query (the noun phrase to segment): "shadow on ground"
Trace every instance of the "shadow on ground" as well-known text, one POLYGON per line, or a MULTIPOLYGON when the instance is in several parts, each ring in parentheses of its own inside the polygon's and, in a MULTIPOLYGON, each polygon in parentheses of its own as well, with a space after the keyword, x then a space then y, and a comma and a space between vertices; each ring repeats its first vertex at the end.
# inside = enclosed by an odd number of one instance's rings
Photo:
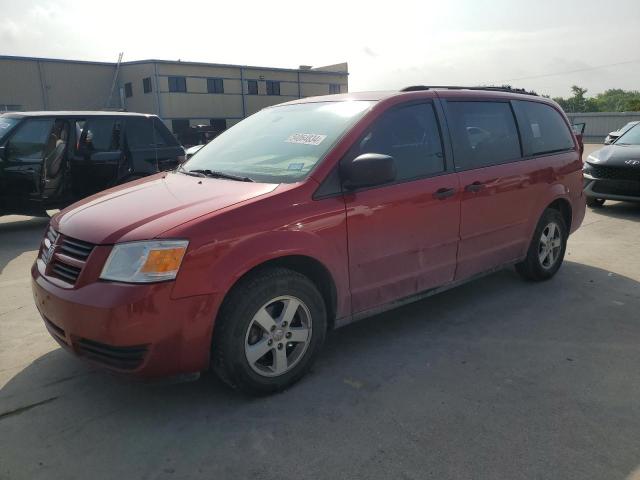
POLYGON ((369 478, 500 478, 519 479, 542 478, 625 478, 638 464, 640 445, 640 359, 639 284, 634 280, 568 261, 553 280, 543 283, 525 283, 511 271, 505 271, 426 300, 354 324, 332 333, 312 372, 296 386, 283 393, 255 400, 231 391, 207 373, 198 382, 170 385, 143 385, 91 369, 60 349, 47 353, 15 376, 0 392, 0 478, 85 478, 89 471, 92 478, 369 478))
POLYGON ((625 220, 640 222, 640 203, 626 202, 617 202, 607 201, 603 207, 591 209, 592 213, 596 215, 596 217, 605 216, 625 220))
POLYGON ((8 263, 25 252, 38 249, 48 223, 50 219, 39 217, 14 217, 17 219, 0 223, 0 243, 2 247, 0 250, 0 274, 8 263))

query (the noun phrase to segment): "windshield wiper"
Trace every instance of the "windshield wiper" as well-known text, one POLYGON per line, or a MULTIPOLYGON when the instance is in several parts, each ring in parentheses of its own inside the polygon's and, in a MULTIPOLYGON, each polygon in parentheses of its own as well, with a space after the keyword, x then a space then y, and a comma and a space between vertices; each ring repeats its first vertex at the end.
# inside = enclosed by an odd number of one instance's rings
POLYGON ((235 175, 230 174, 218 171, 213 171, 209 169, 194 169, 192 170, 184 170, 184 173, 190 174, 194 174, 194 176, 204 176, 214 178, 223 178, 237 181, 248 182, 254 182, 254 180, 248 177, 235 175))

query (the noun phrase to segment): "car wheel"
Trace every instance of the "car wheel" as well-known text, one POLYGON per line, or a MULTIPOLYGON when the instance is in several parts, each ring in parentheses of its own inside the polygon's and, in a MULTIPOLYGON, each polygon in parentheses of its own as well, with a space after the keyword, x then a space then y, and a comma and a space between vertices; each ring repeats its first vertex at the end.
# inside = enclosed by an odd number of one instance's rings
POLYGON ((592 197, 587 197, 586 203, 588 207, 595 208, 601 208, 605 203, 605 199, 598 198, 592 197))
POLYGON ((563 216, 556 209, 546 209, 538 223, 528 250, 526 259, 522 262, 516 264, 516 269, 525 279, 537 281, 546 280, 554 276, 562 264, 566 248, 566 244, 568 235, 567 228, 563 216))
POLYGON ((284 268, 272 268, 251 274, 234 287, 225 300, 215 324, 212 346, 212 367, 221 379, 234 388, 250 394, 265 394, 283 390, 297 381, 308 371, 325 339, 327 323, 325 303, 316 286, 303 274, 284 268))

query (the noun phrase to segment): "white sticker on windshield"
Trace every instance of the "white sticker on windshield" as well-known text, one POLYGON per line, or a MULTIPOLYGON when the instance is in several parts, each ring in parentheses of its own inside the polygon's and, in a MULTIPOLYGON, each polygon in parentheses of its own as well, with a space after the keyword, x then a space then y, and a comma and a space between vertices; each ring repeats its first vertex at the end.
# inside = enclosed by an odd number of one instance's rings
POLYGON ((328 136, 324 135, 314 134, 296 133, 289 136, 284 142, 290 143, 312 145, 317 146, 328 136))

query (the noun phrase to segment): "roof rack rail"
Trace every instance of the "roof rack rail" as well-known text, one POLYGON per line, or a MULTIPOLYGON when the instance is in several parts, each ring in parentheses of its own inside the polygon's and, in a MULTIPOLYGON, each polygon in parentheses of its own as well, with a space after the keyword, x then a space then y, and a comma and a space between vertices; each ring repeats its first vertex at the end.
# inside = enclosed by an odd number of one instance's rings
POLYGON ((402 92, 407 92, 420 91, 434 89, 463 90, 469 90, 492 91, 515 93, 538 96, 536 92, 532 91, 528 91, 522 88, 514 88, 509 85, 497 86, 452 86, 450 85, 436 86, 415 85, 406 87, 400 90, 402 92))

